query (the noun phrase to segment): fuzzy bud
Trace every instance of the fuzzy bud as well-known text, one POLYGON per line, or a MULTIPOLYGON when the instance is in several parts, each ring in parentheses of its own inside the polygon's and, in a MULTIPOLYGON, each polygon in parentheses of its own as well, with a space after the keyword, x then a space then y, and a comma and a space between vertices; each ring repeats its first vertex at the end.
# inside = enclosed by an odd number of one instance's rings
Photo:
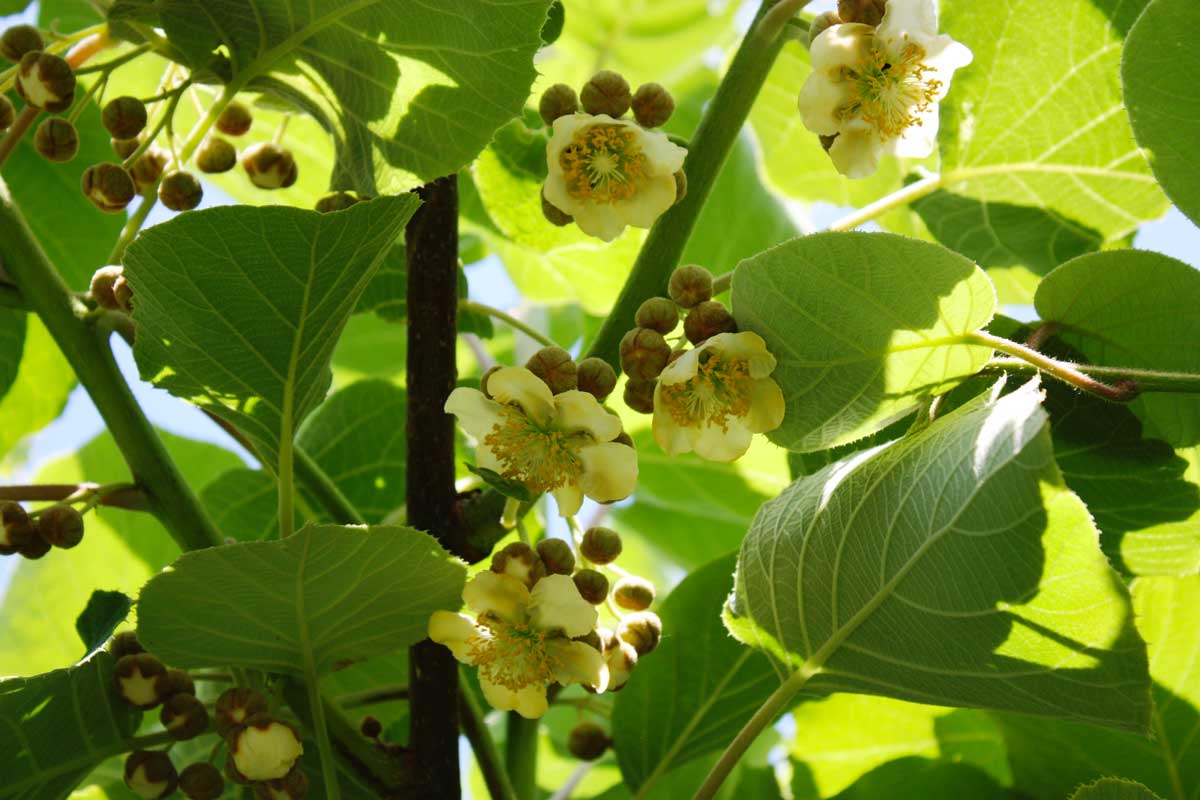
POLYGON ((108 646, 108 650, 114 659, 118 661, 126 655, 136 655, 146 652, 140 644, 134 631, 124 631, 113 636, 108 646))
POLYGON ((123 210, 133 198, 136 192, 133 180, 129 173, 119 165, 110 163, 102 163, 87 168, 81 178, 81 189, 88 199, 101 210, 107 213, 117 213, 123 210))
POLYGON ((108 102, 102 110, 102 123, 114 139, 126 140, 135 138, 144 130, 147 122, 147 111, 143 102, 135 97, 129 96, 120 96, 108 102))
POLYGON ((178 788, 190 800, 217 800, 224 792, 225 782, 219 770, 208 762, 198 762, 188 766, 179 774, 178 788))
POLYGON ((648 380, 631 379, 626 382, 623 394, 624 403, 633 411, 644 414, 652 414, 654 409, 654 396, 658 382, 656 379, 648 380))
POLYGON ((291 151, 269 142, 262 142, 246 149, 242 154, 241 163, 252 183, 259 188, 271 190, 290 187, 295 183, 298 175, 297 166, 291 151))
POLYGON ((40 51, 44 48, 44 42, 38 29, 30 25, 17 25, 6 29, 0 37, 0 54, 10 62, 17 63, 29 52, 40 51))
POLYGON ((841 21, 848 23, 860 23, 872 26, 878 26, 882 21, 886 11, 887 0, 838 0, 838 16, 841 21))
POLYGON ((568 735, 567 746, 569 752, 576 758, 586 761, 593 761, 601 757, 607 750, 610 745, 611 740, 604 728, 592 722, 582 722, 574 727, 568 735))
POLYGON ((575 558, 570 547, 564 540, 555 538, 546 538, 538 542, 536 549, 548 574, 555 574, 570 575, 575 570, 575 558))
POLYGON ((114 139, 110 139, 110 144, 115 154, 123 160, 128 159, 137 150, 141 143, 140 139, 135 138, 131 139, 114 139))
POLYGON ((132 307, 133 293, 132 288, 127 279, 123 275, 114 281, 113 286, 113 297, 117 305, 117 309, 128 313, 132 313, 132 307))
POLYGON ((247 719, 245 726, 226 737, 229 749, 239 772, 252 781, 266 781, 284 778, 304 751, 298 733, 289 725, 263 713, 247 719))
POLYGON ((196 154, 194 163, 200 171, 209 174, 217 174, 226 172, 234 168, 237 162, 237 153, 235 148, 228 140, 215 136, 210 136, 204 140, 196 154))
POLYGON ((635 315, 636 326, 653 330, 664 336, 670 334, 679 323, 679 312, 675 303, 665 297, 652 297, 643 302, 639 307, 635 315))
POLYGON ((578 389, 593 395, 598 401, 603 402, 612 392, 615 388, 617 383, 617 375, 611 366, 601 358, 590 357, 584 359, 578 363, 577 376, 578 389))
POLYGON ((377 739, 382 735, 383 729, 382 723, 376 718, 368 715, 364 717, 360 725, 360 732, 363 737, 370 739, 377 739))
POLYGON ((191 694, 180 693, 172 695, 164 701, 160 715, 160 720, 167 733, 173 740, 182 741, 193 739, 208 729, 208 714, 204 703, 191 694))
POLYGON ((660 641, 662 633, 662 624, 660 618, 651 611, 640 611, 624 617, 618 626, 617 631, 618 638, 634 647, 639 656, 647 654, 657 647, 660 641))
POLYGON ((262 782, 255 785, 255 797, 259 800, 300 800, 308 794, 309 780, 303 771, 296 767, 282 779, 262 782))
POLYGON ((621 553, 623 547, 620 535, 614 530, 604 527, 592 527, 585 532, 580 545, 580 552, 584 558, 596 564, 605 565, 615 561, 621 553))
POLYGON ((118 265, 112 265, 103 267, 95 272, 92 277, 89 289, 89 294, 99 307, 111 310, 116 310, 120 307, 117 302, 114 295, 114 285, 117 280, 123 278, 123 267, 118 265))
POLYGON ((227 736, 245 723, 249 719, 268 710, 267 699, 255 689, 236 687, 227 690, 220 695, 215 705, 215 729, 220 736, 227 736))
POLYGON ((84 532, 84 521, 79 511, 67 504, 56 504, 43 510, 37 518, 36 526, 41 538, 53 546, 68 550, 78 545, 82 540, 84 532))
POLYGON ((621 117, 630 109, 632 98, 630 86, 623 76, 611 70, 602 70, 594 75, 583 87, 580 96, 581 105, 588 114, 605 114, 615 119, 621 117))
POLYGON ((73 103, 76 84, 76 76, 68 63, 62 57, 39 51, 29 51, 22 56, 15 79, 15 86, 18 93, 25 102, 34 107, 53 113, 65 111, 73 103))
POLYGON ((79 151, 79 137, 74 125, 63 117, 49 117, 42 121, 35 131, 33 142, 36 150, 44 158, 51 162, 62 163, 68 162, 74 158, 79 151))
POLYGON ((698 265, 685 265, 676 269, 672 274, 669 280, 668 292, 672 300, 680 306, 689 309, 711 299, 713 295, 713 277, 710 271, 698 265))
POLYGON ((363 201, 363 199, 353 194, 343 191, 329 193, 318 200, 314 207, 315 210, 321 213, 329 213, 347 209, 358 203, 363 201))
POLYGON ((39 535, 35 535, 16 551, 23 557, 30 560, 37 560, 45 556, 51 550, 51 545, 39 535))
POLYGON ((675 102, 670 92, 658 83, 647 83, 640 86, 632 99, 632 107, 635 119, 644 128, 656 128, 666 123, 675 111, 675 102))
POLYGON ((178 775, 172 762, 166 752, 139 750, 131 753, 126 760, 124 767, 124 782, 133 793, 146 800, 157 800, 174 792, 178 784, 178 775))
POLYGON ((525 367, 544 382, 554 395, 577 388, 578 370, 577 366, 568 352, 562 348, 551 346, 542 348, 527 361, 525 367))
POLYGON ((548 88, 542 95, 539 102, 539 112, 546 125, 552 125, 556 119, 576 113, 579 107, 578 98, 574 90, 568 85, 560 83, 548 88))
POLYGON ((11 101, 5 95, 0 95, 0 131, 6 130, 12 125, 15 120, 15 109, 11 101))
POLYGON ((230 136, 240 136, 245 134, 251 127, 253 120, 252 114, 247 106, 237 101, 232 101, 223 109, 216 122, 216 126, 219 131, 230 136))
POLYGON ((689 312, 684 321, 685 334, 689 342, 698 345, 715 335, 722 333, 735 332, 736 324, 728 309, 721 303, 716 301, 707 301, 698 305, 689 312))
POLYGON ((157 689, 161 697, 170 698, 180 694, 195 696, 195 683, 187 672, 180 669, 171 668, 163 675, 158 678, 157 689))
POLYGON ((609 680, 607 691, 617 691, 624 687, 638 661, 638 652, 631 644, 617 638, 605 656, 609 672, 609 680))
POLYGON ((37 536, 35 526, 22 506, 18 503, 10 501, 0 502, 0 519, 4 525, 0 532, 0 555, 11 555, 27 544, 37 536))
POLYGON ((836 12, 825 12, 816 16, 810 26, 808 34, 808 43, 810 47, 817 37, 829 28, 844 22, 836 12))
POLYGON ((608 596, 609 582, 606 576, 596 570, 582 569, 574 574, 573 580, 582 598, 593 605, 601 605, 608 596))
POLYGON ((623 576, 617 582, 614 588, 613 597, 616 604, 623 609, 634 611, 643 611, 649 608, 655 598, 655 590, 653 584, 642 578, 634 576, 623 576))
POLYGON ((567 214, 549 202, 546 197, 543 190, 541 197, 541 206, 543 215, 548 222, 558 227, 565 227, 573 222, 573 217, 567 214))
POLYGON ((158 196, 163 205, 174 211, 187 211, 196 208, 199 204, 203 195, 203 189, 198 179, 188 171, 174 170, 164 175, 158 189, 158 196))
POLYGON ((530 588, 546 575, 546 568, 538 555, 529 545, 522 542, 512 542, 494 554, 490 567, 492 572, 507 575, 520 581, 530 588))
POLYGON ((130 174, 133 179, 135 188, 138 194, 144 194, 153 188, 161 179, 168 160, 167 153, 156 147, 147 150, 134 162, 130 169, 130 174))
POLYGON ((145 710, 155 707, 163 700, 158 682, 158 678, 166 673, 166 668, 158 659, 148 653, 125 655, 117 661, 113 671, 114 681, 118 694, 128 703, 140 709, 145 710))
POLYGON ((669 361, 671 354, 671 349, 661 333, 655 330, 640 327, 627 332, 619 344, 619 353, 622 369, 630 378, 648 381, 658 377, 669 361))

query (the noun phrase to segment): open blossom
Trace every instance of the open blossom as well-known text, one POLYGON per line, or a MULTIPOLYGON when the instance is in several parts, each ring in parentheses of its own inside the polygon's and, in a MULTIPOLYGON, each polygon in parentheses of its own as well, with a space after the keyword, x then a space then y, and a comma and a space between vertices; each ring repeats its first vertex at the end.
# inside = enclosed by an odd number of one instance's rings
POLYGON ((783 395, 777 383, 769 377, 776 365, 776 359, 767 350, 763 338, 752 332, 718 334, 683 354, 662 372, 654 396, 653 430, 656 441, 669 456, 694 451, 703 458, 715 461, 733 461, 745 453, 751 444, 753 434, 775 430, 782 422, 785 408, 783 395))
POLYGON ((663 132, 644 129, 634 121, 614 118, 604 114, 591 115, 578 113, 561 116, 553 122, 553 134, 547 146, 548 174, 543 191, 547 202, 571 217, 584 232, 609 242, 617 238, 627 225, 648 228, 676 201, 677 189, 675 175, 682 167, 687 151, 671 142, 663 132))
POLYGON ((872 175, 885 152, 901 157, 924 158, 933 153, 938 129, 938 103, 946 96, 954 71, 971 63, 972 51, 946 35, 938 35, 936 11, 933 0, 890 0, 879 28, 857 23, 832 25, 813 40, 810 53, 813 71, 800 94, 799 107, 805 127, 822 136, 835 137, 828 151, 839 172, 854 179, 872 175))
POLYGON ((429 620, 429 638, 448 647, 458 661, 478 667, 481 687, 488 702, 498 710, 515 710, 526 718, 539 718, 548 708, 546 689, 553 681, 561 684, 580 683, 602 692, 608 684, 608 670, 603 655, 589 644, 571 640, 595 630, 599 612, 582 598, 570 575, 553 574, 540 578, 530 591, 523 582, 508 575, 485 571, 473 578, 463 590, 464 602, 478 617, 436 610, 429 620))
POLYGON ((477 439, 476 465, 525 484, 533 492, 550 492, 556 499, 561 516, 577 514, 585 495, 603 504, 626 498, 635 490, 637 476, 637 459, 634 449, 614 441, 622 432, 621 420, 604 409, 592 394, 572 389, 554 395, 545 383, 526 368, 504 367, 492 373, 486 382, 491 399, 481 391, 465 387, 456 388, 447 399, 444 410, 455 415, 465 431, 477 439))

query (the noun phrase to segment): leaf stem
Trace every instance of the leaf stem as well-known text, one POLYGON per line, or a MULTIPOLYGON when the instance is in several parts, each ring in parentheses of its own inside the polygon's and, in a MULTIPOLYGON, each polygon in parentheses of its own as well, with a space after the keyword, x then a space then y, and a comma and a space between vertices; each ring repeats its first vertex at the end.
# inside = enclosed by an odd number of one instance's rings
POLYGON ((112 484, 103 486, 93 483, 81 483, 79 484, 47 484, 10 486, 0 487, 0 500, 57 502, 85 494, 90 497, 94 496, 98 504, 127 510, 144 511, 150 510, 150 499, 138 487, 131 484, 112 484))
MULTIPOLYGON (((1025 362, 1050 375, 1079 389, 1113 402, 1123 403, 1136 399, 1142 388, 1127 377, 1113 385, 1102 382, 1082 371, 1077 365, 1055 359, 1023 345, 982 331, 967 334, 964 338, 967 342, 981 344, 1025 362)), ((1199 390, 1200 386, 1200 376, 1195 376, 1199 390)))
POLYGON ((400 685, 383 685, 356 692, 351 692, 333 697, 334 702, 345 708, 368 706, 391 701, 408 699, 409 695, 408 685, 398 684, 400 685))
POLYGON ((913 202, 926 196, 937 190, 943 185, 945 178, 942 174, 934 174, 908 185, 836 221, 829 226, 828 231, 841 232, 850 231, 895 209, 913 202))
POLYGON ((340 800, 340 787, 337 775, 337 766, 325 716, 325 709, 316 674, 311 664, 311 649, 309 649, 305 680, 312 716, 312 728, 317 741, 325 790, 325 797, 329 800, 340 800))
POLYGON ((294 533, 295 527, 294 502, 294 464, 293 439, 294 433, 292 429, 291 409, 285 405, 281 429, 284 434, 280 437, 277 475, 278 487, 278 505, 280 538, 285 539, 294 533))
POLYGON ((21 111, 0 142, 0 166, 3 166, 20 141, 40 114, 40 109, 27 105, 21 111))
POLYGON ((354 525, 367 525, 367 521, 329 476, 304 449, 297 445, 292 446, 295 474, 299 482, 314 498, 339 524, 354 525))
POLYGON ((460 695, 459 713, 464 733, 471 745, 484 781, 492 800, 516 800, 517 796, 486 724, 484 713, 470 691, 462 691, 460 695))
MULTIPOLYGON (((1087 364, 1070 364, 1074 369, 1083 374, 1092 378, 1118 382, 1122 380, 1133 382, 1138 393, 1169 393, 1200 394, 1200 374, 1121 367, 1102 366, 1087 364)), ((1040 368, 1021 358, 997 358, 989 362, 984 368, 1013 373, 1031 373, 1040 371, 1040 368)))
POLYGON ((500 320, 546 347, 556 346, 555 342, 519 319, 491 306, 465 299, 459 301, 459 310, 488 315, 500 320))
POLYGON ((527 719, 514 711, 508 711, 506 716, 505 764, 514 790, 515 797, 519 800, 535 800, 537 793, 536 775, 537 771, 538 721, 527 719))
POLYGON ((110 254, 106 263, 112 265, 120 264, 124 251, 137 235, 143 226, 148 216, 158 201, 157 193, 148 189, 141 197, 141 202, 135 212, 130 215, 121 233, 110 254))

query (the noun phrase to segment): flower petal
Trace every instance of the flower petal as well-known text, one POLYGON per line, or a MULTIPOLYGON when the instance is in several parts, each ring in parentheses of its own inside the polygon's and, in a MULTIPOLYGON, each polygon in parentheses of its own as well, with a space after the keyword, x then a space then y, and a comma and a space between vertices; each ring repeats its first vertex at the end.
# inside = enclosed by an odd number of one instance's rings
POLYGON ((669 385, 687 382, 696 376, 699 365, 699 356, 712 340, 711 338, 699 347, 686 351, 678 358, 666 366, 659 378, 659 385, 669 385))
POLYGON ((829 27, 814 40, 810 48, 810 60, 814 72, 822 72, 829 80, 837 80, 844 68, 855 70, 870 57, 871 49, 876 32, 874 28, 868 25, 857 23, 844 23, 829 27))
POLYGON ((819 135, 834 135, 840 131, 843 121, 840 111, 849 101, 851 96, 851 87, 849 82, 841 79, 832 81, 825 72, 814 72, 808 77, 801 90, 797 104, 804 126, 810 131, 819 135))
POLYGON ((654 397, 653 434, 656 441, 662 450, 669 456, 675 456, 692 451, 692 438, 688 429, 678 424, 661 402, 661 384, 656 388, 654 397))
POLYGON ((755 381, 751 388, 750 409, 743 421, 746 427, 753 433, 763 433, 774 430, 782 424, 785 412, 785 402, 783 394, 778 384, 770 378, 764 378, 755 381))
POLYGON ((864 125, 852 125, 844 129, 834 142, 828 153, 838 171, 850 178, 859 179, 868 177, 875 172, 883 153, 883 145, 874 129, 864 125))
POLYGON ((935 150, 939 125, 938 106, 934 104, 927 110, 923 112, 914 111, 917 122, 906 128, 901 136, 889 140, 885 145, 885 150, 898 157, 924 159, 935 150))
POLYGON ((637 452, 631 447, 613 441, 580 448, 579 456, 583 464, 583 471, 580 478, 580 486, 585 495, 600 503, 614 502, 630 496, 636 487, 638 472, 637 452))
POLYGON ((677 195, 677 186, 673 173, 648 178, 639 182, 636 193, 628 200, 615 206, 617 213, 626 223, 635 227, 649 228, 675 203, 677 195))
POLYGON ((599 692, 604 692, 608 681, 608 669, 604 656, 590 645, 580 642, 563 639, 549 643, 558 666, 555 676, 556 681, 565 686, 574 683, 579 683, 590 687, 599 692))
POLYGON ((902 42, 905 36, 920 43, 921 39, 936 36, 938 27, 937 12, 934 0, 889 0, 884 16, 878 28, 877 35, 890 44, 902 42))
POLYGON ((585 203, 574 203, 572 210, 562 209, 573 215, 577 225, 583 232, 607 242, 613 241, 621 235, 627 224, 623 219, 617 207, 611 204, 585 203))
POLYGON ((767 349, 765 341, 757 333, 747 332, 719 334, 710 338, 706 344, 721 354, 722 358, 745 361, 752 378, 763 378, 773 373, 778 361, 767 349))
POLYGON ((582 488, 578 484, 570 483, 551 491, 551 495, 555 498, 560 518, 574 516, 580 510, 584 496, 582 488))
POLYGON ((545 684, 535 683, 516 691, 492 682, 480 674, 480 685, 486 700, 495 709, 505 711, 515 710, 524 717, 530 719, 540 718, 548 708, 545 684))
POLYGON ((706 425, 698 430, 693 436, 692 442, 696 453, 707 460, 721 462, 731 462, 745 454, 752 442, 753 434, 739 418, 728 418, 726 430, 718 426, 706 425))
POLYGON ((554 425, 556 429, 572 433, 585 432, 598 441, 605 442, 613 440, 621 434, 622 424, 618 416, 608 413, 592 394, 576 390, 569 390, 554 396, 555 412, 554 425))
POLYGON ((445 412, 455 416, 463 430, 476 439, 481 440, 490 433, 496 425, 501 423, 500 405, 484 395, 481 391, 467 387, 460 387, 453 390, 447 399, 444 408, 445 412))
POLYGON ((441 610, 437 610, 431 615, 428 625, 428 635, 430 639, 449 648, 456 659, 460 662, 470 664, 469 652, 471 648, 470 640, 480 637, 481 633, 472 618, 465 615, 441 610))
POLYGON ((561 630, 569 637, 583 636, 596 627, 598 615, 596 608, 583 599, 572 578, 566 575, 552 574, 542 578, 533 588, 529 607, 529 619, 535 627, 545 630, 561 630))
POLYGON ((478 614, 489 614, 509 622, 522 622, 525 618, 527 608, 530 602, 530 594, 523 582, 511 577, 486 570, 478 573, 463 589, 463 599, 467 606, 478 614))
POLYGON ((502 367, 489 376, 487 386, 489 392, 494 399, 500 403, 517 405, 532 419, 541 424, 546 424, 553 418, 554 410, 553 395, 546 384, 529 370, 521 367, 502 367))

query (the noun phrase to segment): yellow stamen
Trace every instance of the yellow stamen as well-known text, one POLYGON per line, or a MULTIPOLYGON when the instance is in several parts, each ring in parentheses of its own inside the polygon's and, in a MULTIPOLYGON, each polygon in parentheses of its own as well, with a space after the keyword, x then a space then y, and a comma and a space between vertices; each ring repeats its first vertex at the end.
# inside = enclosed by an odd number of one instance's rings
POLYGON ((925 77, 932 69, 922 62, 927 52, 920 46, 909 41, 897 57, 885 51, 879 43, 872 44, 870 58, 863 66, 849 74, 852 89, 850 102, 840 111, 844 117, 859 117, 877 129, 884 140, 901 136, 910 126, 923 124, 920 114, 927 112, 933 107, 943 84, 940 80, 925 77))
POLYGON ((550 632, 527 626, 510 624, 488 617, 480 617, 479 622, 490 630, 491 637, 479 636, 470 638, 469 661, 479 667, 481 677, 515 692, 536 684, 545 685, 553 681, 562 664, 547 645, 550 640, 550 632))
POLYGON ((660 401, 676 423, 684 427, 698 427, 702 425, 718 426, 727 432, 729 417, 744 417, 750 411, 750 390, 753 382, 745 360, 725 360, 709 351, 701 353, 696 375, 688 381, 661 385, 660 401))
POLYGON ((504 423, 497 423, 483 441, 503 465, 501 473, 504 477, 522 482, 534 492, 549 492, 571 483, 576 483, 582 471, 582 463, 578 455, 579 437, 537 424, 517 408, 505 405, 500 412, 504 423))
POLYGON ((606 204, 627 200, 637 192, 637 181, 645 177, 645 156, 641 151, 635 130, 627 126, 598 124, 584 128, 576 133, 571 144, 564 148, 559 157, 559 163, 563 170, 568 193, 574 197, 601 204, 606 204))

